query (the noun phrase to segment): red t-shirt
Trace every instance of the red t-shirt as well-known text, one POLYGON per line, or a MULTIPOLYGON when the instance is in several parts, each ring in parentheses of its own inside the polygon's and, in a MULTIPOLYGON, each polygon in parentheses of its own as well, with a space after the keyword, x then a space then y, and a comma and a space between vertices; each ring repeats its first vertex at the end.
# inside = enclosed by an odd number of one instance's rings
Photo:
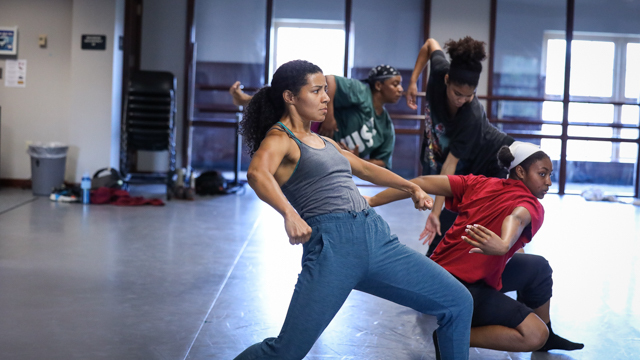
POLYGON ((459 214, 457 218, 430 258, 443 267, 453 275, 465 282, 472 283, 482 280, 492 287, 498 290, 502 288, 501 276, 504 270, 505 265, 515 252, 529 242, 543 223, 544 209, 538 200, 520 180, 489 178, 482 176, 468 175, 464 176, 450 175, 449 179, 453 196, 446 198, 445 204, 446 208, 459 214), (507 253, 501 256, 468 253, 473 247, 460 238, 466 235, 465 230, 467 225, 479 224, 489 229, 500 236, 503 222, 506 217, 511 214, 516 207, 525 207, 531 215, 531 222, 523 231, 520 237, 507 253))

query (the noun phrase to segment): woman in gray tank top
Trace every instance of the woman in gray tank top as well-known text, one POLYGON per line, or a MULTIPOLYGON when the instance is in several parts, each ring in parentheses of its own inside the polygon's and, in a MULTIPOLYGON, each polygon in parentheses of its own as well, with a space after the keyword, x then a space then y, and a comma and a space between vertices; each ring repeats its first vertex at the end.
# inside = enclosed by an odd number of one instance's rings
POLYGON ((445 359, 468 359, 472 300, 468 291, 449 273, 429 259, 402 244, 390 232, 388 224, 369 207, 352 180, 352 174, 373 183, 407 192, 411 197, 417 209, 424 210, 432 206, 432 199, 416 185, 381 167, 371 164, 340 148, 333 140, 321 137, 310 131, 311 121, 324 121, 329 100, 326 81, 320 68, 306 61, 296 60, 283 65, 275 72, 271 85, 260 90, 246 107, 241 129, 249 147, 252 160, 247 174, 249 183, 259 197, 283 216, 290 244, 303 244, 302 268, 280 335, 250 346, 235 359, 303 359, 354 288, 437 317, 439 353, 445 359))

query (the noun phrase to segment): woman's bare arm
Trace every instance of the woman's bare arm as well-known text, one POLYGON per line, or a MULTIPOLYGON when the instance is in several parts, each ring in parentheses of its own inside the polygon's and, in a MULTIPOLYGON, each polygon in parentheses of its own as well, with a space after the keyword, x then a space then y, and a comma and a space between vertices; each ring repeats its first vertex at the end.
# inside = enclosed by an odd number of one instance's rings
MULTIPOLYGON (((387 169, 364 160, 345 150, 341 150, 342 154, 349 160, 353 174, 362 179, 373 183, 377 185, 394 188, 397 191, 404 194, 405 198, 411 197, 416 208, 422 210, 430 209, 434 200, 415 184, 410 182, 387 169)), ((331 139, 326 139, 330 142, 340 151, 339 145, 331 139)))
POLYGON ((309 240, 311 233, 311 229, 290 204, 283 193, 275 177, 276 172, 283 162, 289 153, 291 145, 293 142, 286 134, 275 131, 267 135, 254 155, 248 169, 247 178, 250 185, 254 190, 259 198, 271 206, 282 215, 285 221, 285 228, 291 244, 300 244, 309 240))
POLYGON ((488 255, 502 255, 506 254, 520 237, 525 227, 531 223, 531 216, 528 210, 523 207, 516 207, 511 214, 503 220, 501 231, 501 235, 499 236, 490 230, 479 224, 469 224, 466 231, 467 235, 462 237, 463 240, 475 247, 469 251, 475 253, 480 253, 488 255))
MULTIPOLYGON (((452 196, 450 183, 447 176, 436 175, 434 176, 422 176, 409 181, 419 186, 425 193, 447 196, 452 196)), ((408 198, 407 194, 395 189, 389 188, 377 194, 368 200, 371 207, 383 205, 395 201, 408 198)))
POLYGON ((437 50, 441 50, 439 43, 435 39, 429 38, 420 49, 409 83, 406 94, 407 105, 412 109, 416 110, 417 108, 416 102, 417 90, 417 81, 420 75, 424 70, 433 52, 437 50))

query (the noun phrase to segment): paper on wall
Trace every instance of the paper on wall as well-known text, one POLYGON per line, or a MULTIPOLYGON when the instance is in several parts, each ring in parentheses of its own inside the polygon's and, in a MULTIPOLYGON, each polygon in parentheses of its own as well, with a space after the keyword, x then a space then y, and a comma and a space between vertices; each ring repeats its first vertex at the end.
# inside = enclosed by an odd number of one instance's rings
POLYGON ((5 65, 5 87, 19 87, 23 88, 26 87, 27 60, 23 59, 17 60, 6 60, 5 65))

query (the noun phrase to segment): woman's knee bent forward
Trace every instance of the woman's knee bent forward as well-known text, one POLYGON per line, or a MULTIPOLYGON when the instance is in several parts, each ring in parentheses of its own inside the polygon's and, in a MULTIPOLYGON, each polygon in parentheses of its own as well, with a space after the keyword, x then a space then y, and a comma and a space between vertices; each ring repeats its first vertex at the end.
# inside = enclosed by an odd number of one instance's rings
POLYGON ((549 333, 547 326, 538 316, 531 312, 525 319, 516 329, 523 337, 525 349, 522 351, 535 351, 541 348, 546 343, 549 333))

